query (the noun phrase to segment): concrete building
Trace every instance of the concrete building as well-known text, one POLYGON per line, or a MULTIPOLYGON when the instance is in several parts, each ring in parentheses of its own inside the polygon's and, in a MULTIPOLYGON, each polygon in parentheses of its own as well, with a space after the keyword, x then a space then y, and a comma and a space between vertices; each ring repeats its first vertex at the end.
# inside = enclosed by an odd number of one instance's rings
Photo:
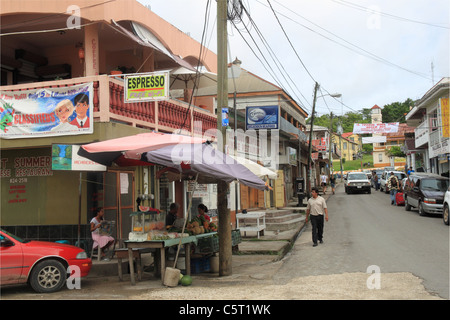
POLYGON ((217 127, 216 115, 211 111, 172 98, 162 101, 124 103, 124 78, 109 74, 117 68, 123 73, 145 73, 200 65, 208 71, 217 72, 217 56, 204 47, 201 62, 197 59, 201 44, 159 17, 146 7, 133 0, 121 0, 101 2, 90 0, 81 1, 79 7, 69 0, 13 1, 1 0, 2 37, 1 52, 1 207, 0 224, 20 236, 29 239, 53 240, 67 239, 73 244, 77 238, 79 218, 82 226, 81 239, 91 239, 88 225, 97 207, 104 207, 107 219, 116 221, 121 233, 115 234, 118 240, 128 236, 131 222, 129 213, 135 211, 137 199, 144 199, 142 204, 166 210, 172 201, 185 205, 184 182, 170 182, 163 176, 157 180, 158 166, 122 167, 112 166, 103 171, 91 171, 52 170, 52 145, 79 145, 146 132, 152 130, 169 133, 183 129, 192 135, 202 135, 206 130, 217 127), (61 129, 56 133, 50 129, 57 123, 52 103, 62 96, 72 97, 71 93, 82 90, 89 98, 88 125, 66 133, 61 129), (30 101, 41 108, 47 108, 40 114, 26 104, 30 101), (44 106, 39 104, 43 98, 50 99, 44 106), (194 122, 201 122, 201 129, 194 127, 194 122))
MULTIPOLYGON (((241 67, 242 61, 236 58, 228 67, 228 99, 229 103, 228 114, 229 141, 228 153, 233 154, 235 149, 237 155, 257 162, 277 172, 279 179, 270 182, 274 191, 261 191, 252 189, 242 185, 238 186, 237 201, 235 195, 235 183, 230 186, 231 211, 239 210, 266 207, 284 207, 291 198, 296 198, 295 187, 295 178, 306 176, 307 154, 306 120, 307 112, 281 88, 249 71, 241 67), (251 110, 266 115, 267 123, 252 122, 249 118, 251 110), (236 149, 233 144, 234 128, 237 132, 236 149)), ((194 101, 198 104, 206 103, 215 106, 208 111, 215 112, 217 91, 217 87, 205 87, 197 90, 194 94, 194 101)))
POLYGON ((424 94, 422 98, 415 103, 415 105, 406 116, 407 124, 414 127, 414 144, 409 143, 404 147, 407 154, 407 165, 412 167, 417 171, 423 171, 446 175, 448 176, 450 168, 449 166, 450 150, 449 140, 450 136, 449 109, 449 99, 450 77, 443 78, 424 94))

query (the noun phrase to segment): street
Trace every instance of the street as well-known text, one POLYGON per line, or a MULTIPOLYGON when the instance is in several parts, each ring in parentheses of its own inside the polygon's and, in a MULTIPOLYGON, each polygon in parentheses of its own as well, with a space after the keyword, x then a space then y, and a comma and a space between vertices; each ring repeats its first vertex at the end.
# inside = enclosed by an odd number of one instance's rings
POLYGON ((374 191, 370 194, 345 194, 343 185, 339 185, 335 195, 331 195, 327 201, 330 220, 325 222, 324 243, 316 247, 312 246, 310 222, 306 225, 290 252, 280 261, 273 261, 274 256, 233 255, 233 272, 232 276, 220 277, 207 273, 195 275, 193 285, 186 287, 167 288, 151 275, 146 273, 143 280, 131 287, 128 274, 121 283, 116 277, 89 277, 81 281, 81 290, 69 290, 65 288, 59 292, 44 295, 35 293, 27 286, 3 288, 1 298, 5 300, 27 299, 36 300, 74 299, 117 300, 165 300, 169 299, 200 300, 265 300, 364 299, 449 299, 449 228, 442 223, 441 217, 420 217, 415 209, 407 213, 403 207, 390 206, 389 195, 374 191))
MULTIPOLYGON (((326 275, 359 272, 366 273, 369 266, 377 266, 382 274, 388 273, 409 272, 423 280, 423 284, 428 291, 436 294, 445 299, 449 299, 449 227, 443 224, 441 216, 419 216, 417 210, 405 211, 404 206, 397 207, 391 205, 389 195, 372 189, 372 194, 345 194, 342 184, 337 189, 336 194, 331 196, 327 202, 329 210, 329 221, 325 222, 324 233, 324 243, 312 248, 311 233, 311 227, 309 223, 280 270, 274 279, 285 283, 289 282, 293 277, 311 275, 326 275)), ((380 281, 383 287, 383 274, 380 281)))

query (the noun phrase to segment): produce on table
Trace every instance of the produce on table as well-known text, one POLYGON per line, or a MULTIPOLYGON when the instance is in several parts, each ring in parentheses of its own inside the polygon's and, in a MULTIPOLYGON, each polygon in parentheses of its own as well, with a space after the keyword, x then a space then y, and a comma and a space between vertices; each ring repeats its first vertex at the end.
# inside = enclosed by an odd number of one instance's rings
POLYGON ((213 223, 206 220, 203 216, 198 216, 200 217, 196 217, 189 222, 187 223, 186 228, 187 232, 194 235, 212 232, 217 231, 217 226, 213 223))

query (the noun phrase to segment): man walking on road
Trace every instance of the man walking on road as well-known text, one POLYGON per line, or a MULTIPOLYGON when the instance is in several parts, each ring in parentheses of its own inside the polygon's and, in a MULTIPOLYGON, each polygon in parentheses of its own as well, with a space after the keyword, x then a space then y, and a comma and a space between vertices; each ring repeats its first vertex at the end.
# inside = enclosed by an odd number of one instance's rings
POLYGON ((305 223, 309 222, 308 221, 308 217, 311 216, 312 233, 313 247, 317 246, 318 241, 323 244, 323 241, 324 215, 327 222, 328 220, 328 214, 327 205, 325 199, 319 195, 318 188, 313 187, 311 191, 312 197, 308 200, 307 204, 306 217, 305 223))

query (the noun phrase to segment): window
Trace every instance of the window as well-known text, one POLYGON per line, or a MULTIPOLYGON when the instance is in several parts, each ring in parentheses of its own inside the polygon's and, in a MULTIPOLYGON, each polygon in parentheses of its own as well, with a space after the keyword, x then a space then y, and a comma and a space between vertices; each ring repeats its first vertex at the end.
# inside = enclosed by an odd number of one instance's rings
POLYGON ((383 158, 382 154, 378 154, 379 162, 382 162, 383 158))
POLYGON ((429 114, 429 121, 430 131, 432 132, 437 130, 439 125, 438 122, 438 118, 437 109, 436 109, 432 111, 433 112, 429 114))
POLYGON ((347 149, 347 142, 344 142, 343 145, 343 149, 347 149))

